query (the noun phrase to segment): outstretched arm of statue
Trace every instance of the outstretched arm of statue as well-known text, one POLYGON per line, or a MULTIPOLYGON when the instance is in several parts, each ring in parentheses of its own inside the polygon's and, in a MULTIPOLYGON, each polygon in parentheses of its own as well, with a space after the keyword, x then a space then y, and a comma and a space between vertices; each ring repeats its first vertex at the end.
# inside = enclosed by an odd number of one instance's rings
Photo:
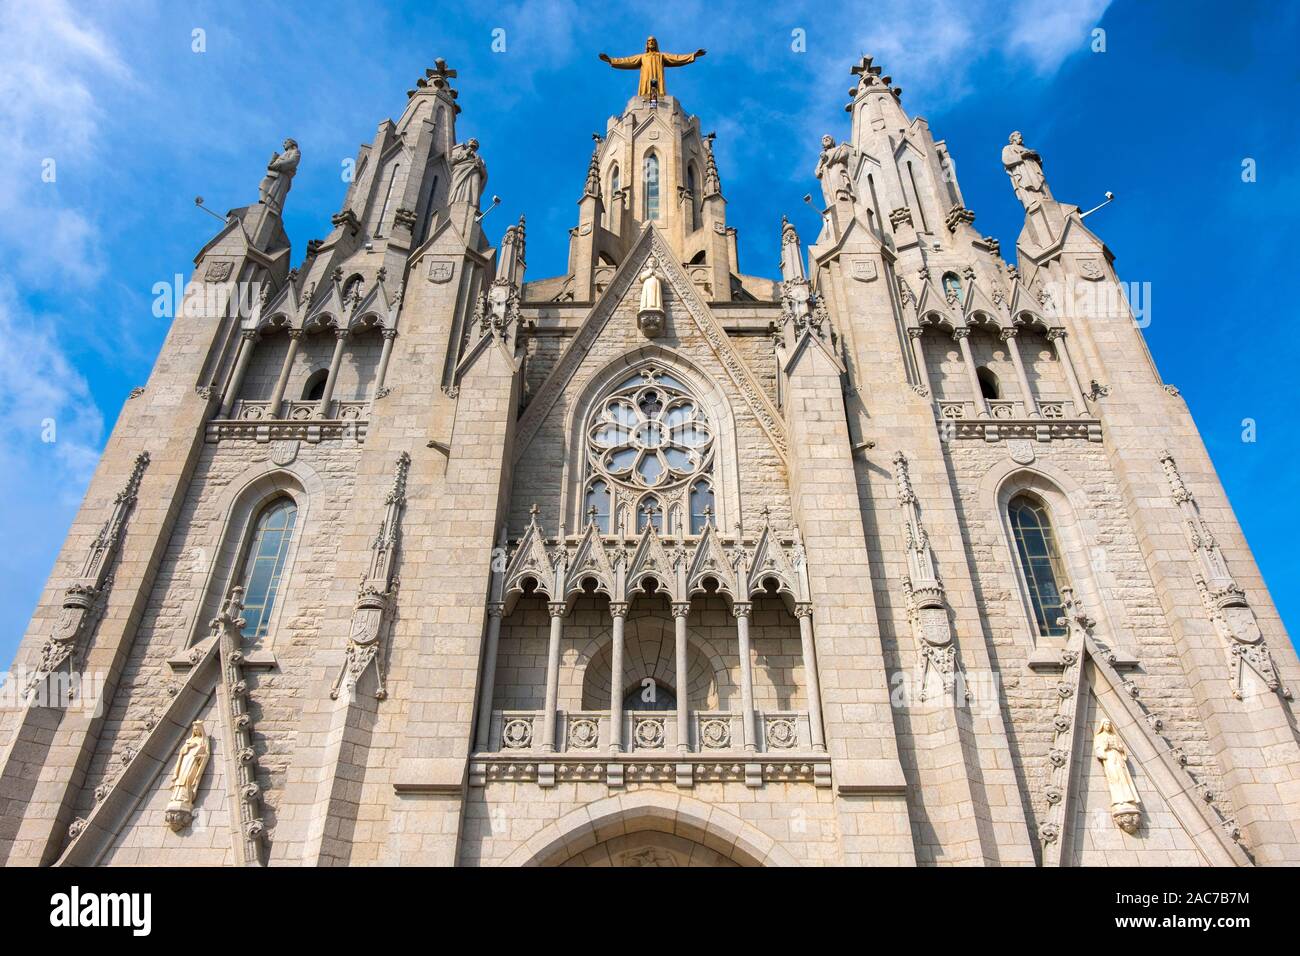
POLYGON ((600 53, 599 58, 614 68, 619 69, 639 69, 641 64, 641 54, 622 57, 611 57, 604 53, 600 53))
POLYGON ((691 63, 699 57, 705 55, 706 51, 701 49, 693 53, 685 54, 674 54, 666 53, 662 54, 664 67, 672 67, 686 65, 691 63))

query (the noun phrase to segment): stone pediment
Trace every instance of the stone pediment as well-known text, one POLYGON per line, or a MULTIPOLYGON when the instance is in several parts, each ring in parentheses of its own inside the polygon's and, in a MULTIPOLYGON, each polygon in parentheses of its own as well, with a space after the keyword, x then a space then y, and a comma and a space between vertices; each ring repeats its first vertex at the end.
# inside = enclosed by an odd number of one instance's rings
POLYGON ((689 321, 704 340, 725 371, 730 382, 738 390, 783 460, 787 457, 788 442, 783 419, 714 316, 662 238, 652 226, 646 225, 636 244, 563 352, 518 423, 514 455, 516 463, 524 455, 541 426, 624 300, 637 293, 635 283, 649 256, 655 256, 664 284, 673 292, 683 314, 674 315, 676 322, 689 321))

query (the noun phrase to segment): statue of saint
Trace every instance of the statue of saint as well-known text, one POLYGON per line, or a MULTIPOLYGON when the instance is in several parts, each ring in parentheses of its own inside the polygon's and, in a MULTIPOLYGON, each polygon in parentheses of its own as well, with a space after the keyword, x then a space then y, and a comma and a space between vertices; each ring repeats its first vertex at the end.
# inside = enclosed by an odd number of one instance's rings
POLYGON ((647 337, 655 338, 663 331, 664 315, 661 280, 658 275, 658 263, 654 257, 650 257, 639 277, 642 283, 638 315, 638 326, 647 337))
POLYGON ((856 151, 849 143, 837 144, 832 136, 826 135, 822 137, 822 148, 815 174, 822 184, 824 198, 827 206, 833 205, 837 199, 851 201, 855 198, 855 194, 850 167, 856 151))
POLYGON ((172 795, 165 812, 165 819, 173 830, 178 831, 191 822, 193 805, 201 779, 210 757, 210 746, 202 721, 193 721, 190 735, 181 746, 170 780, 172 795))
POLYGON ((454 146, 451 153, 451 172, 450 203, 465 202, 478 209, 479 200, 486 183, 487 175, 485 163, 478 154, 479 142, 472 137, 465 143, 454 146))
POLYGON ((1042 168, 1042 161, 1039 154, 1023 145, 1023 136, 1018 130, 1010 134, 1008 145, 1002 149, 1002 162, 1011 179, 1017 196, 1026 208, 1043 199, 1052 199, 1042 168))
POLYGON ((646 48, 643 53, 622 57, 611 57, 604 53, 599 53, 599 58, 614 68, 629 70, 636 69, 640 70, 638 93, 642 98, 651 98, 665 95, 666 91, 664 70, 668 67, 686 66, 707 53, 703 48, 688 54, 674 54, 664 53, 659 50, 656 38, 652 36, 646 40, 646 48))
POLYGON ((259 186, 259 198, 261 202, 277 213, 282 212, 284 203, 300 160, 300 153, 297 142, 289 137, 283 144, 284 153, 274 153, 268 165, 266 174, 259 186))
POLYGON ((783 215, 782 220, 781 270, 783 281, 799 281, 807 279, 800 249, 800 241, 794 226, 783 215))
POLYGON ((1117 825, 1128 833, 1134 833, 1139 825, 1141 802, 1127 765, 1128 752, 1110 719, 1102 719, 1094 738, 1094 756, 1101 762, 1111 796, 1111 811, 1117 825))

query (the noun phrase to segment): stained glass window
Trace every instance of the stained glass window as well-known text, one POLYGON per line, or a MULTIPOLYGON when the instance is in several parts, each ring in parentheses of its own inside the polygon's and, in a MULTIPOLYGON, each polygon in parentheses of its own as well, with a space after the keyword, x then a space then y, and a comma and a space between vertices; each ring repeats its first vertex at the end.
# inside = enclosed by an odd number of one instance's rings
POLYGON ((242 581, 245 591, 244 600, 245 638, 255 640, 265 636, 269 628, 271 614, 281 587, 285 563, 296 521, 296 504, 289 498, 280 498, 263 509, 257 519, 246 557, 242 581))
POLYGON ((1008 506, 1010 521, 1027 589, 1029 593, 1039 633, 1043 636, 1064 636, 1067 627, 1058 622, 1063 616, 1060 588, 1069 583, 1047 509, 1035 499, 1021 494, 1013 499, 1008 506))
POLYGON ((659 179, 659 162, 655 154, 651 153, 646 155, 644 165, 643 185, 644 191, 644 219, 649 220, 657 220, 659 215, 660 186, 659 179))
POLYGON ((626 504, 635 510, 635 531, 640 532, 651 522, 663 534, 667 514, 690 515, 690 534, 703 531, 705 508, 711 516, 715 510, 712 476, 715 436, 702 404, 679 378, 652 364, 622 378, 597 405, 586 427, 588 471, 584 486, 584 513, 594 506, 598 513, 597 522, 605 532, 610 530, 608 517, 626 504), (654 516, 647 516, 642 507, 652 499, 658 509, 654 516), (646 498, 645 491, 654 491, 653 498, 646 498))

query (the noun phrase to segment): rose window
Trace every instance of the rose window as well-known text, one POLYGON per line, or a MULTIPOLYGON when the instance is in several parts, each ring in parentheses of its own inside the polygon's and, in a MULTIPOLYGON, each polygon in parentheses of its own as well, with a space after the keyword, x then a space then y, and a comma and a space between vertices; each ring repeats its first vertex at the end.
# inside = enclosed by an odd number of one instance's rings
POLYGON ((715 435, 699 401, 679 379, 659 367, 647 367, 617 384, 596 407, 586 431, 589 472, 585 503, 587 514, 605 531, 610 531, 610 518, 630 508, 635 517, 626 530, 639 532, 652 523, 659 532, 678 532, 686 520, 695 534, 712 515, 712 488, 709 478, 712 469, 715 435), (666 526, 663 518, 671 513, 673 520, 666 526))

